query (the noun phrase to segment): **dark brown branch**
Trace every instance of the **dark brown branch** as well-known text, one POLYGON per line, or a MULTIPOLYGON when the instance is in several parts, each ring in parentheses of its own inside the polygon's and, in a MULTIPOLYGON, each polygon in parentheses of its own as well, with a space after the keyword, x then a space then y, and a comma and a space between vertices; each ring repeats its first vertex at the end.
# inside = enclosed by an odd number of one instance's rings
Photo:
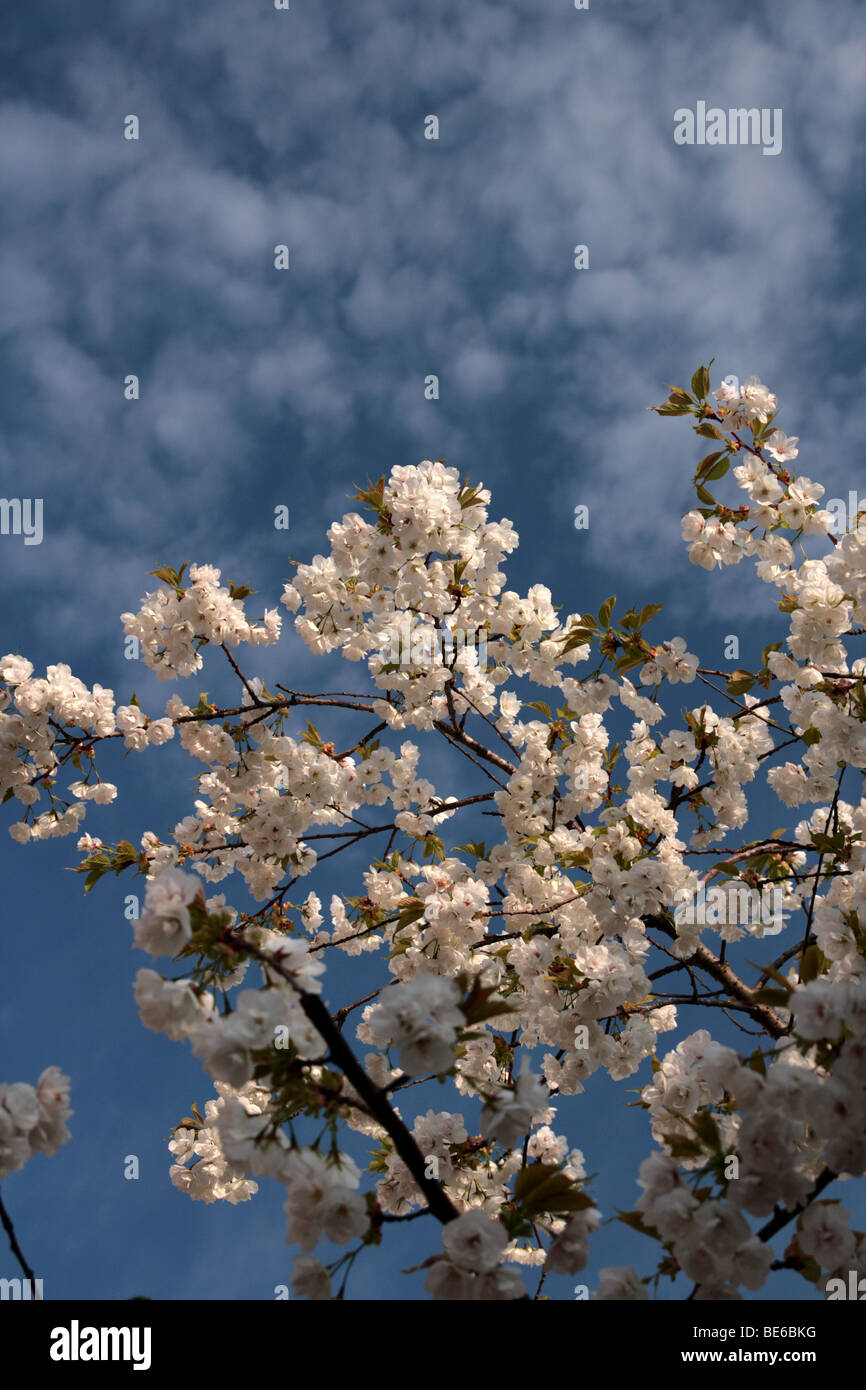
POLYGON ((28 1264, 19 1245, 12 1221, 0 1195, 0 1220, 8 1236, 11 1250, 26 1277, 33 1287, 36 1277, 33 1270, 28 1264))
POLYGON ((301 989, 277 959, 241 939, 232 945, 235 950, 251 955, 286 980, 295 990, 301 1007, 309 1020, 327 1043, 331 1057, 364 1102, 374 1118, 391 1138, 396 1152, 408 1169, 417 1185, 426 1198, 430 1210, 443 1224, 456 1218, 459 1214, 439 1182, 426 1176, 425 1159, 408 1128, 394 1110, 387 1098, 366 1073, 321 999, 301 989))
MULTIPOLYGON (((728 994, 748 1007, 748 1011, 756 1022, 760 1023, 771 1036, 777 1039, 786 1033, 788 1027, 771 1007, 754 999, 754 993, 728 964, 724 963, 705 946, 700 945, 687 959, 697 967, 704 971, 725 988, 728 994)), ((657 916, 644 918, 646 925, 656 928, 670 939, 677 940, 677 934, 673 926, 663 918, 657 916)))

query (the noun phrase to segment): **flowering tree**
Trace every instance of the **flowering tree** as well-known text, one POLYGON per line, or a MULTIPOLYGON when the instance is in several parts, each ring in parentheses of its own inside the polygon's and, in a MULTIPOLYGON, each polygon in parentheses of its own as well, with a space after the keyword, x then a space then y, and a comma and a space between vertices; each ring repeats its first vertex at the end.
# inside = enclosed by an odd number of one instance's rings
MULTIPOLYGON (((546 587, 510 592, 502 564, 519 539, 509 521, 488 521, 489 492, 436 461, 397 469, 356 495, 362 507, 329 528, 330 553, 300 565, 281 597, 307 647, 367 666, 361 691, 305 693, 253 676, 237 649, 276 643, 282 624, 276 609, 253 622, 244 611, 249 594, 206 565, 154 570, 161 585, 122 621, 148 667, 167 683, 202 671, 206 655, 229 664, 238 695, 227 707, 171 695, 160 717, 51 665, 43 678, 18 654, 1 660, 2 790, 25 807, 10 832, 20 843, 77 832, 86 890, 108 871, 147 875, 144 911, 134 923, 134 945, 173 970, 138 969, 134 989, 144 1026, 190 1044, 218 1093, 173 1130, 171 1181, 195 1200, 247 1201, 263 1178, 284 1184, 296 1292, 314 1299, 341 1296, 356 1255, 387 1236, 386 1224, 428 1215, 443 1228, 420 1242, 433 1298, 506 1299, 530 1296, 515 1266, 573 1275, 587 1264, 589 1238, 600 1221, 579 1153, 551 1127, 558 1107, 600 1069, 622 1082, 651 1058, 652 1077, 641 1093, 656 1147, 639 1167, 640 1198, 621 1218, 659 1243, 657 1267, 603 1269, 595 1299, 643 1299, 663 1276, 685 1272, 696 1298, 727 1299, 764 1286, 773 1268, 794 1268, 832 1296, 831 1280, 866 1271, 866 1240, 826 1189, 866 1170, 866 922, 858 917, 866 886, 866 806, 857 787, 866 759, 866 660, 849 658, 846 642, 866 633, 866 526, 835 538, 820 486, 790 471, 798 444, 775 427, 775 397, 754 378, 711 388, 704 366, 657 411, 685 417, 716 446, 695 472, 698 505, 682 521, 691 562, 710 570, 754 558, 758 579, 778 588, 784 621, 756 671, 703 668, 682 640, 645 637, 661 605, 560 616, 546 587), (141 752, 175 737, 202 766, 196 801, 169 833, 108 845, 81 830, 88 803, 115 799, 96 766, 103 744, 141 752), (325 968, 332 953, 380 953, 381 984, 360 998, 326 999, 325 968), (318 893, 300 886, 332 857, 362 850, 372 856, 356 896, 330 896, 327 925, 318 893), (755 835, 744 788, 765 784, 785 808, 806 807, 791 829, 755 835), (410 1129, 399 1113, 400 1090, 432 1077, 454 1089, 453 1109, 424 1113, 410 1129), (466 784, 443 792, 420 771, 421 743, 445 743, 465 764, 466 784), (678 1029, 678 1005, 703 1008, 745 1051, 695 1031, 659 1058, 660 1036, 678 1029), (206 888, 239 874, 256 906, 237 907, 206 888), (745 503, 725 506, 708 489, 731 465, 745 503), (368 1139, 368 1181, 340 1143, 347 1127, 368 1139), (356 720, 346 748, 307 719, 356 720), (323 1237, 347 1248, 329 1267, 313 1253, 323 1237), (694 686, 690 708, 674 712, 675 685, 694 686), (479 1133, 468 1132, 464 1110, 480 1100, 479 1133), (316 1142, 298 1139, 308 1117, 319 1122, 316 1142), (814 538, 824 557, 808 558, 802 542, 814 538)), ((0 1176, 47 1143, 28 1087, 0 1092, 0 1176)), ((66 1092, 53 1073, 47 1085, 61 1126, 66 1092)))

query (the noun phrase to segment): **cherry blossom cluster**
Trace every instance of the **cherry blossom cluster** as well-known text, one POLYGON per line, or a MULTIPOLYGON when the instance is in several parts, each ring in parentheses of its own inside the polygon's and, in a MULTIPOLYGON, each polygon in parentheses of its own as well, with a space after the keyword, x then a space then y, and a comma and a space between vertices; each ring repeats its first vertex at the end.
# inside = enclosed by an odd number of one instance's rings
POLYGON ((0 1083, 0 1180, 23 1167, 29 1159, 42 1152, 51 1157, 71 1136, 65 1124, 73 1113, 69 1105, 70 1080, 52 1065, 42 1072, 35 1087, 25 1082, 0 1083))
POLYGON ((253 1121, 265 1111, 268 1099, 267 1092, 251 1083, 244 1083, 236 1093, 226 1082, 216 1081, 218 1099, 206 1101, 203 1120, 189 1117, 176 1128, 168 1147, 174 1160, 170 1169, 170 1178, 173 1185, 192 1199, 210 1204, 220 1199, 233 1205, 248 1200, 258 1189, 258 1184, 248 1179, 227 1157, 222 1143, 221 1124, 223 1114, 230 1103, 253 1121))
POLYGON ((699 1256, 690 1248, 697 1229, 709 1219, 729 1222, 737 1232, 737 1261, 745 1260, 747 1227, 738 1212, 767 1217, 780 1205, 791 1211, 805 1203, 825 1168, 850 1177, 866 1173, 866 1038, 863 1031, 866 978, 820 978, 792 989, 789 1001, 793 1035, 780 1040, 769 1066, 758 1056, 743 1062, 736 1052, 713 1041, 704 1029, 692 1035, 664 1058, 641 1097, 650 1112, 654 1136, 668 1148, 663 1163, 647 1160, 652 1189, 664 1193, 661 1207, 648 1190, 636 1207, 671 1247, 680 1266, 705 1288, 702 1297, 736 1297, 736 1284, 761 1287, 773 1253, 758 1243, 764 1255, 751 1265, 706 1262, 720 1247, 713 1241, 699 1243, 699 1256), (679 1169, 704 1169, 714 1161, 730 1179, 724 1183, 724 1200, 710 1200, 708 1188, 701 1191, 701 1203, 684 1182, 679 1169), (676 1179, 665 1189, 670 1174, 676 1179))
POLYGON ((435 1261, 425 1281, 425 1286, 436 1300, 489 1300, 522 1298, 526 1291, 517 1272, 503 1268, 500 1262, 509 1241, 503 1226, 477 1207, 466 1211, 443 1228, 443 1256, 435 1261))
POLYGON ((645 1224, 670 1246, 677 1264, 698 1286, 696 1297, 713 1301, 738 1297, 736 1290, 740 1284, 754 1291, 763 1285, 773 1260, 773 1250, 752 1233, 746 1220, 730 1203, 709 1197, 700 1201, 685 1182, 677 1161, 660 1153, 641 1164, 639 1181, 644 1193, 635 1206, 645 1224))
POLYGON ((126 635, 139 640, 143 662, 163 681, 190 675, 202 668, 201 647, 208 643, 235 647, 242 642, 252 645, 269 645, 279 638, 282 620, 277 610, 266 610, 261 624, 251 623, 245 615, 243 600, 249 591, 239 593, 220 583, 221 571, 213 566, 192 564, 189 568, 187 585, 182 583, 185 566, 177 573, 155 571, 156 577, 164 577, 168 582, 158 590, 146 595, 138 612, 121 614, 126 635))

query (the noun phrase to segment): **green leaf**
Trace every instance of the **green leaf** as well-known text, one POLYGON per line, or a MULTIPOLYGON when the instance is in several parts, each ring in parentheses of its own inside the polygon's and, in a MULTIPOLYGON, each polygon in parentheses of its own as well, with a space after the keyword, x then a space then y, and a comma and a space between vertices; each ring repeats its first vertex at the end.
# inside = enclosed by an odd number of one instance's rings
POLYGON ((169 566, 161 566, 155 570, 146 572, 161 580, 175 590, 179 596, 183 593, 182 582, 182 578, 188 562, 184 562, 181 566, 179 572, 169 566))
POLYGON ((317 748, 322 748, 323 741, 315 725, 308 721, 306 730, 301 736, 301 741, 306 742, 317 748))
POLYGON ((709 393, 710 385, 710 379, 708 367, 702 366, 696 370, 691 379, 691 389, 695 396, 702 400, 706 400, 709 393))
POLYGON ((468 475, 458 496, 458 501, 462 509, 474 506, 483 490, 483 486, 469 487, 468 475))
POLYGON ((734 696, 740 695, 748 692, 754 686, 756 678, 747 669, 737 669, 732 675, 727 683, 726 688, 728 694, 734 696))
POLYGON ((623 673, 643 663, 644 659, 642 656, 636 656, 627 653, 620 657, 615 664, 615 669, 619 672, 623 673))
POLYGON ((663 1140, 670 1150, 671 1154, 674 1158, 680 1158, 689 1159, 703 1156, 704 1150, 703 1145, 698 1141, 687 1137, 662 1135, 663 1140))
POLYGON ((839 854, 845 849, 846 841, 845 832, 839 832, 831 836, 821 832, 813 832, 811 837, 814 845, 822 854, 839 854))
POLYGON ((821 1268, 813 1256, 807 1256, 801 1249, 796 1234, 783 1252, 786 1266, 796 1271, 808 1282, 816 1284, 821 1276, 821 1268))
POLYGON ((767 667, 767 659, 769 654, 781 649, 782 643, 780 642, 776 642, 765 647, 762 652, 762 663, 764 667, 767 667))
POLYGON ((787 1008, 790 1000, 790 991, 767 986, 753 992, 752 998, 756 1002, 779 1007, 787 1008))
POLYGON ((774 967, 766 966, 762 968, 750 962, 751 968, 759 971, 763 974, 776 981, 779 987, 788 994, 793 993, 793 988, 789 981, 774 967))
POLYGON ((498 1018, 515 1012, 514 1008, 498 997, 485 1002, 480 1003, 473 1008, 472 1015, 467 1021, 467 1026, 478 1024, 492 1018, 498 1018))
POLYGON ((821 1268, 815 1258, 803 1256, 795 1263, 790 1266, 795 1269, 806 1281, 816 1285, 821 1277, 821 1268))
POLYGON ((799 976, 801 983, 806 984, 815 979, 827 969, 828 962, 817 945, 812 944, 805 951, 800 961, 799 976))
POLYGON ((605 600, 599 611, 599 623, 601 628, 604 629, 609 627, 611 616, 616 603, 616 596, 614 595, 605 600))
POLYGON ((423 903, 416 899, 410 899, 401 909, 396 926, 395 933, 408 926, 418 920, 423 918, 425 909, 423 903))
POLYGON ((366 490, 359 487, 357 492, 352 495, 352 500, 357 500, 370 506, 380 513, 384 512, 384 492, 386 480, 383 474, 374 485, 368 477, 368 486, 366 490))
POLYGON ((590 1197, 554 1165, 537 1162, 528 1165, 520 1170, 515 1181, 514 1197, 524 1216, 529 1217, 546 1213, 570 1212, 586 1210, 594 1205, 590 1197))
POLYGON ((177 589, 179 582, 179 576, 173 567, 165 566, 160 567, 147 573, 159 579, 163 582, 172 587, 177 589))
POLYGON ((527 701, 526 706, 535 710, 545 715, 549 720, 553 720, 553 715, 549 705, 543 701, 527 701))
POLYGON ((478 860, 483 860, 487 858, 486 842, 478 842, 470 841, 455 847, 455 849, 470 854, 478 860))
POLYGON ((500 996, 497 986, 481 986, 476 978, 469 993, 459 1006, 466 1020, 466 1026, 470 1027, 487 1019, 515 1012, 513 1008, 500 996))
POLYGON ((702 478, 717 461, 724 456, 725 450, 711 453, 702 458, 696 468, 695 477, 696 480, 702 478))
POLYGON ((569 652, 592 641, 593 638, 596 634, 584 628, 572 629, 565 637, 562 653, 563 657, 569 652))
POLYGON ((709 421, 705 420, 695 427, 695 431, 699 436, 709 438, 721 440, 725 438, 724 433, 709 421))
POLYGON ((710 1114, 705 1111, 695 1116, 692 1122, 698 1136, 707 1147, 717 1150, 721 1150, 721 1137, 716 1123, 710 1114))
POLYGON ((729 469, 730 464, 730 460, 727 456, 723 456, 718 462, 714 464, 706 474, 706 481, 715 481, 725 476, 729 469))
POLYGON ((99 880, 111 867, 108 856, 95 856, 90 862, 91 866, 85 880, 84 892, 85 896, 99 880), (105 861, 100 863, 98 860, 105 861))
POLYGON ((642 1214, 637 1212, 625 1212, 617 1210, 617 1219, 628 1226, 632 1229, 653 1239, 658 1239, 658 1234, 655 1228, 648 1226, 644 1221, 642 1214))

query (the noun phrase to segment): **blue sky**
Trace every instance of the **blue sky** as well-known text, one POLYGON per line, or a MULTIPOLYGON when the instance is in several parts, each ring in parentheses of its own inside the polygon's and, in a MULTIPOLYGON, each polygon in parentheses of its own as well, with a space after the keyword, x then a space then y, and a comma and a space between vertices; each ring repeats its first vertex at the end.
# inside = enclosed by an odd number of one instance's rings
MULTIPOLYGON (((782 632, 772 592, 736 569, 714 577, 690 566, 678 536, 698 452, 689 430, 645 411, 713 355, 717 374, 758 375, 780 396, 782 428, 801 437, 800 466, 841 497, 858 484, 863 358, 864 7, 852 0, 726 4, 597 0, 580 13, 566 0, 294 0, 286 13, 264 0, 179 7, 173 0, 83 0, 75 7, 37 0, 5 17, 0 48, 0 473, 4 494, 44 498, 44 543, 0 537, 4 597, 0 645, 42 665, 57 660, 154 710, 169 692, 124 658, 119 613, 135 607, 157 563, 212 562, 274 604, 294 559, 314 555, 355 484, 397 465, 443 456, 493 490, 492 516, 512 518, 522 541, 508 568, 511 588, 547 583, 566 610, 594 611, 610 592, 636 604, 664 600, 663 635, 682 634, 707 665, 721 664, 723 636, 738 634, 744 666, 782 632), (696 104, 783 109, 783 149, 675 146, 673 112, 696 104), (278 503, 291 508, 289 537, 271 524, 278 503), (274 245, 291 247, 291 270, 273 270, 274 245), (140 376, 141 400, 124 401, 123 378, 140 376), (589 531, 572 527, 576 504, 590 505, 589 531), (124 116, 139 116, 140 140, 123 140, 124 116), (575 244, 589 246, 590 269, 573 269, 575 244), (424 400, 424 377, 439 375, 440 400, 424 400), (427 114, 440 118, 440 140, 423 139, 427 114)), ((3 1080, 34 1079, 45 1065, 58 1064, 73 1077, 73 1142, 6 1181, 3 1192, 48 1297, 268 1298, 291 1270, 276 1186, 235 1210, 192 1204, 169 1186, 164 1136, 211 1084, 186 1050, 139 1027, 130 982, 143 957, 131 952, 121 879, 82 900, 72 840, 22 849, 0 837, 4 898, 3 1080), (140 1155, 142 1179, 124 1181, 123 1157, 140 1155)), ((644 1117, 595 1082, 556 1119, 585 1154, 605 1216, 634 1202, 636 1161, 652 1149, 644 1117)), ((90 812, 87 828, 108 840, 174 825, 190 801, 192 764, 169 747, 122 765, 129 786, 116 808, 90 812)), ((419 1222, 367 1257, 371 1297, 419 1297, 421 1280, 397 1272, 440 1246, 419 1222)), ((254 668, 303 689, 333 681, 336 665, 311 658, 291 630, 254 668)), ((596 1237, 587 1283, 602 1264, 633 1262, 645 1273, 654 1250, 614 1224, 596 1237)), ((367 963, 341 966, 328 985, 335 1005, 362 993, 367 963)), ((809 1291, 791 1274, 775 1289, 797 1299, 809 1291)), ((342 869, 319 892, 352 888, 342 869)), ((230 689, 211 676, 188 688, 230 689)), ((421 1105, 444 1108, 434 1089, 421 1105)))

